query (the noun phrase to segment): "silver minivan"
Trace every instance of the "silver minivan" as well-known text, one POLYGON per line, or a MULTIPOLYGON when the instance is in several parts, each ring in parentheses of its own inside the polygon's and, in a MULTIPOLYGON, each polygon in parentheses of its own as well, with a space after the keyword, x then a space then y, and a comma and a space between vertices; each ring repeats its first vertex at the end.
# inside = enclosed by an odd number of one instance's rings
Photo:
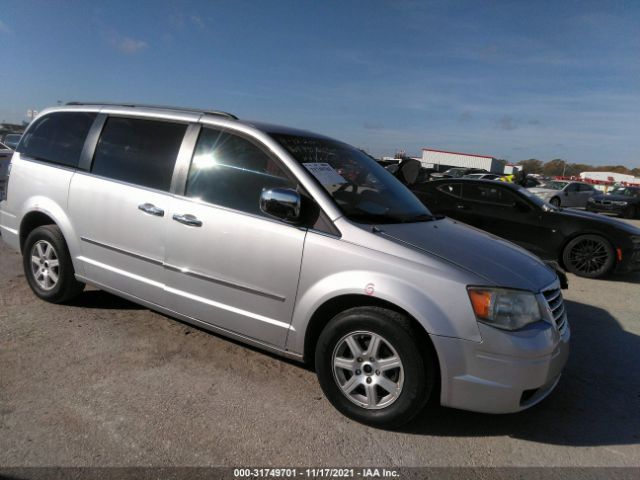
POLYGON ((0 227, 3 241, 22 253, 26 277, 36 296, 51 302, 63 302, 79 294, 87 283, 203 328, 314 366, 327 399, 343 414, 367 424, 392 428, 412 419, 430 399, 450 407, 489 413, 517 412, 538 403, 555 388, 567 359, 570 333, 557 275, 536 257, 514 245, 450 219, 432 215, 400 181, 356 148, 317 134, 262 123, 243 121, 228 113, 132 105, 72 104, 44 110, 26 131, 12 159, 7 190, 0 206, 0 227))

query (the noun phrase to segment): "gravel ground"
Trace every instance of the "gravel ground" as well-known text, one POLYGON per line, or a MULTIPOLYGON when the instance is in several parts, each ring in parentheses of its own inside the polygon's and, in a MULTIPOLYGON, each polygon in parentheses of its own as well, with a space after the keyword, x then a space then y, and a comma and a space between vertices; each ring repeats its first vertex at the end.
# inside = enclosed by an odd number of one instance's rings
POLYGON ((540 405, 520 414, 493 416, 439 408, 426 412, 404 430, 395 432, 372 429, 349 420, 337 413, 324 397, 311 370, 211 334, 99 291, 89 290, 71 305, 50 305, 39 300, 30 292, 21 269, 20 256, 0 246, 0 466, 198 466, 202 465, 257 466, 640 466, 640 273, 603 280, 586 280, 570 275, 570 288, 565 294, 572 330, 572 354, 558 389, 540 405))

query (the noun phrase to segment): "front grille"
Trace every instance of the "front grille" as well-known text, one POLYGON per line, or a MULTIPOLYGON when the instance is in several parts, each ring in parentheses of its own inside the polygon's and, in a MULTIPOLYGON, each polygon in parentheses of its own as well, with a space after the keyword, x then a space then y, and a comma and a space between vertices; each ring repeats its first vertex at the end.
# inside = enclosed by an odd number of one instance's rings
POLYGON ((562 331, 566 325, 566 315, 564 303, 560 288, 552 288, 542 292, 549 307, 553 318, 559 330, 562 331))

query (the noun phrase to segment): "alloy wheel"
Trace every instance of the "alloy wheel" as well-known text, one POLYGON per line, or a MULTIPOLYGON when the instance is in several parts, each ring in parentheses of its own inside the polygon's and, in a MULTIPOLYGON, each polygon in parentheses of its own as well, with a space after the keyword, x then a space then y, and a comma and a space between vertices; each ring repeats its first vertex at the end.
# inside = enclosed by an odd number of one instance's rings
POLYGON ((31 250, 31 271, 38 286, 44 290, 48 291, 54 288, 59 281, 60 269, 58 256, 52 244, 45 240, 39 240, 33 246, 31 250))
POLYGON ((595 276, 605 272, 610 262, 610 250, 605 241, 595 238, 584 238, 573 245, 568 255, 568 260, 575 271, 581 273, 591 276, 595 276))
POLYGON ((395 402, 401 394, 404 380, 404 368, 399 355, 392 345, 382 336, 372 332, 364 331, 348 333, 337 343, 332 356, 332 364, 334 377, 342 393, 353 403, 367 409, 380 409, 388 406, 395 402))

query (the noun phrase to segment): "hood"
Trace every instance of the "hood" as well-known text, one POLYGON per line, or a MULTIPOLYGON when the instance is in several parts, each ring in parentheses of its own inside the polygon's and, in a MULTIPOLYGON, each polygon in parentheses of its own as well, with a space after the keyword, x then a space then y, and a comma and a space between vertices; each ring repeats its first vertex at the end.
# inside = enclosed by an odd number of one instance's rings
POLYGON ((539 187, 534 187, 526 189, 533 193, 537 195, 546 194, 559 194, 563 191, 561 190, 556 190, 547 188, 539 187))
POLYGON ((603 201, 628 201, 633 202, 637 198, 623 195, 607 194, 597 194, 592 197, 594 200, 603 201))
POLYGON ((462 268, 486 279, 488 284, 502 287, 523 289, 537 292, 552 283, 556 278, 556 274, 539 259, 525 250, 507 241, 453 220, 446 218, 434 221, 406 224, 387 224, 379 226, 380 234, 391 240, 409 247, 441 258, 462 268))
POLYGON ((553 213, 578 218, 585 220, 591 220, 601 226, 606 225, 636 235, 640 235, 640 228, 637 227, 631 224, 615 218, 596 213, 574 209, 564 209, 564 208, 553 213))

